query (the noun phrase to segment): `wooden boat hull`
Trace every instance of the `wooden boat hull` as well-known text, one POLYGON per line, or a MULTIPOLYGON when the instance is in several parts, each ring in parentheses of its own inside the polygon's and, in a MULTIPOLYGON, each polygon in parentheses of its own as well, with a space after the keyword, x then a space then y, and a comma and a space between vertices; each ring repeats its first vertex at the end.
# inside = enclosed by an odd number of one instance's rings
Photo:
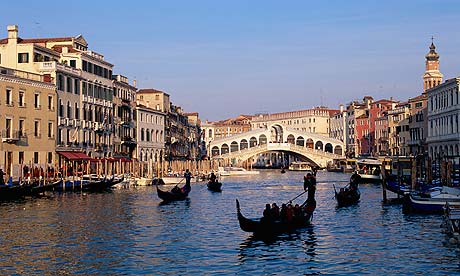
POLYGON ((251 219, 247 218, 241 213, 240 206, 238 199, 236 199, 237 215, 239 223, 241 229, 246 232, 250 232, 257 236, 275 236, 283 233, 287 233, 297 229, 305 227, 311 224, 311 221, 313 212, 309 213, 305 213, 303 217, 296 219, 289 223, 277 220, 278 221, 264 221, 260 219, 251 219))
POLYGON ((381 183, 382 181, 382 179, 380 175, 376 175, 360 174, 353 174, 350 178, 350 182, 359 183, 381 183))
POLYGON ((441 213, 444 211, 443 208, 447 203, 453 207, 460 207, 460 198, 454 199, 456 198, 437 198, 423 197, 419 195, 413 194, 406 194, 404 200, 404 212, 429 213, 441 213))
POLYGON ((157 193, 158 197, 164 201, 176 201, 185 200, 188 196, 188 195, 191 190, 191 186, 189 185, 185 185, 182 189, 181 187, 180 192, 164 191, 160 190, 159 186, 157 184, 156 189, 157 187, 157 193))
POLYGON ((14 200, 19 199, 23 196, 23 192, 20 185, 0 185, 0 200, 3 201, 14 200))
POLYGON ((336 192, 335 193, 335 197, 337 201, 339 207, 350 206, 358 203, 360 199, 360 193, 359 189, 354 189, 356 190, 347 190, 336 192))
POLYGON ((217 192, 221 192, 222 190, 222 183, 220 182, 208 182, 207 184, 207 188, 212 191, 217 192))

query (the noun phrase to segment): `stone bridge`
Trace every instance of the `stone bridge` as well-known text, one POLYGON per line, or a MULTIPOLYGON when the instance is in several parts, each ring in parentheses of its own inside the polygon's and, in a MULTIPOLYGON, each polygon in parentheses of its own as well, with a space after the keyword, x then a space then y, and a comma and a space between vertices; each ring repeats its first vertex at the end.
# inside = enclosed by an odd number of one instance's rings
POLYGON ((280 151, 289 152, 300 155, 321 167, 325 167, 327 162, 335 158, 343 157, 344 151, 344 143, 338 140, 325 136, 313 133, 305 132, 277 125, 273 125, 267 129, 263 128, 212 141, 209 146, 212 158, 236 159, 240 161, 245 161, 252 157, 266 152, 275 151, 280 151))

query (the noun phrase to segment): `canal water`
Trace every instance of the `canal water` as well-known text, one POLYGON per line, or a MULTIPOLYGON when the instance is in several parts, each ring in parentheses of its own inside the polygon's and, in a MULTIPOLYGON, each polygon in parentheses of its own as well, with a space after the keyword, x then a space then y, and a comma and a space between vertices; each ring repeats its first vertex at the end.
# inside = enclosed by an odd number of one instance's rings
POLYGON ((261 241, 240 230, 236 216, 235 199, 239 199, 243 213, 248 217, 260 217, 266 203, 276 202, 280 205, 302 192, 302 172, 294 172, 264 171, 256 176, 223 178, 223 193, 215 193, 208 191, 205 184, 193 184, 189 200, 162 205, 153 186, 114 190, 106 193, 88 194, 83 193, 50 194, 46 197, 0 204, 1 221, 0 228, 0 275, 364 275, 451 275, 460 273, 460 254, 456 245, 450 245, 441 227, 442 217, 438 215, 404 215, 399 205, 382 206, 382 189, 377 185, 371 184, 361 185, 361 200, 358 205, 345 208, 337 208, 332 185, 343 186, 350 175, 318 172, 317 205, 312 226, 270 241, 261 241))

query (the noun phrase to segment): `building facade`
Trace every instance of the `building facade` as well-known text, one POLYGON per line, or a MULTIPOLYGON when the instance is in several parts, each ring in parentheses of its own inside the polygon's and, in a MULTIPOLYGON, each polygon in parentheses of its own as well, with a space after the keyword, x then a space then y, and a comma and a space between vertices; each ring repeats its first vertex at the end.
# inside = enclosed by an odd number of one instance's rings
POLYGON ((436 158, 440 156, 459 156, 460 134, 459 130, 460 110, 459 97, 460 81, 460 77, 450 79, 439 85, 427 90, 428 100, 427 108, 428 112, 428 135, 427 140, 429 156, 432 158, 436 158))
POLYGON ((40 168, 40 171, 46 172, 48 168, 54 168, 55 156, 56 102, 56 93, 54 84, 45 81, 44 77, 40 75, 4 67, 0 67, 0 125, 1 133, 0 156, 0 166, 6 174, 7 178, 11 176, 16 182, 19 177, 23 176, 24 168, 40 168))

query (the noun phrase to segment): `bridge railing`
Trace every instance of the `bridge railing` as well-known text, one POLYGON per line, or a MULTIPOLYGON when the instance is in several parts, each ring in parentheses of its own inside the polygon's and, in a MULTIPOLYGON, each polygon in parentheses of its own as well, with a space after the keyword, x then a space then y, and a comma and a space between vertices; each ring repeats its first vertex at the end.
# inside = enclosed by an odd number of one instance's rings
POLYGON ((210 145, 213 146, 234 141, 237 141, 239 144, 242 139, 244 139, 248 140, 248 144, 250 138, 246 139, 251 136, 256 136, 258 142, 259 137, 255 135, 266 133, 265 132, 268 130, 264 129, 257 129, 255 130, 254 130, 237 134, 213 140, 210 145))

